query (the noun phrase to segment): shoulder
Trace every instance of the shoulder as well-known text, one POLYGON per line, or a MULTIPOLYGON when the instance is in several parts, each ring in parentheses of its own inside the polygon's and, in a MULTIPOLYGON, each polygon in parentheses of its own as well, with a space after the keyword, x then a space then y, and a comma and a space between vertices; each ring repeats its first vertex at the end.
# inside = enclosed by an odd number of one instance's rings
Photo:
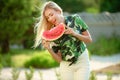
POLYGON ((81 19, 81 17, 77 14, 73 14, 71 15, 65 16, 65 19, 68 21, 75 21, 77 19, 81 19))
POLYGON ((74 14, 66 16, 68 18, 74 18, 79 17, 81 16, 77 14, 74 14))
POLYGON ((74 18, 81 18, 80 15, 76 14, 70 15, 74 18))

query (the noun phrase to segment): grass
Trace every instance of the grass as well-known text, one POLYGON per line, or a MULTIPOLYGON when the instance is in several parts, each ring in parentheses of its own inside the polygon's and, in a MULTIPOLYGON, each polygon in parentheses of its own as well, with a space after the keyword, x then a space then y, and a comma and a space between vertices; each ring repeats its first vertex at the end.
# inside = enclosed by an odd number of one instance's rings
POLYGON ((88 45, 88 48, 91 54, 103 56, 107 56, 115 54, 120 53, 120 37, 119 36, 115 36, 108 38, 103 36, 101 37, 97 40, 98 41, 91 43, 92 44, 88 45))
POLYGON ((20 55, 14 55, 11 57, 12 61, 13 64, 14 62, 13 66, 18 67, 25 67, 22 65, 26 62, 25 61, 30 59, 32 55, 22 54, 18 54, 20 55))
POLYGON ((17 50, 13 50, 9 51, 11 52, 11 55, 12 61, 19 62, 19 61, 24 62, 26 60, 30 59, 33 55, 41 53, 41 51, 37 50, 29 50, 23 49, 25 50, 21 50, 15 49, 17 50))
POLYGON ((0 56, 1 60, 0 58, 0 64, 1 62, 3 66, 6 67, 10 66, 19 67, 24 67, 25 60, 26 61, 28 60, 35 55, 43 54, 48 53, 49 54, 46 50, 40 51, 42 50, 33 50, 21 49, 23 50, 16 49, 12 49, 10 52, 4 55, 0 55, 1 57, 0 56))
POLYGON ((25 61, 30 59, 33 55, 38 54, 41 52, 37 50, 36 51, 34 50, 12 50, 10 51, 11 53, 11 60, 13 64, 12 65, 12 66, 17 67, 24 67, 24 65, 25 61))

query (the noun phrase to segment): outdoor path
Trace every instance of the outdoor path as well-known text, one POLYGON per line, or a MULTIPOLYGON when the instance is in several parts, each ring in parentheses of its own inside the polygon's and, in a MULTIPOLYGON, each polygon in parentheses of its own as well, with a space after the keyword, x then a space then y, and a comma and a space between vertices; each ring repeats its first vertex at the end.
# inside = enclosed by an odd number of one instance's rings
POLYGON ((117 55, 102 57, 104 56, 100 57, 102 56, 92 56, 90 60, 91 68, 91 70, 96 70, 107 67, 108 66, 113 65, 119 63, 120 63, 120 54, 115 54, 117 55))
MULTIPOLYGON (((116 55, 107 57, 93 56, 92 56, 90 60, 91 70, 98 70, 102 68, 106 68, 105 67, 119 63, 120 63, 120 54, 118 54, 116 55)), ((43 78, 43 80, 58 80, 55 73, 55 69, 57 71, 60 69, 58 68, 53 68, 51 69, 44 69, 46 70, 42 69, 35 69, 35 70, 32 80, 42 80, 40 76, 39 71, 42 72, 43 76, 42 74, 43 78)), ((10 68, 4 68, 1 73, 0 78, 0 80, 13 80, 12 77, 12 73, 11 75, 12 69, 10 68)), ((18 69, 20 70, 20 74, 18 80, 27 80, 25 76, 25 71, 30 71, 27 69, 18 69)), ((107 76, 105 75, 99 74, 101 75, 97 75, 97 80, 107 80, 107 76)), ((113 80, 120 80, 120 75, 114 75, 112 79, 113 80)))

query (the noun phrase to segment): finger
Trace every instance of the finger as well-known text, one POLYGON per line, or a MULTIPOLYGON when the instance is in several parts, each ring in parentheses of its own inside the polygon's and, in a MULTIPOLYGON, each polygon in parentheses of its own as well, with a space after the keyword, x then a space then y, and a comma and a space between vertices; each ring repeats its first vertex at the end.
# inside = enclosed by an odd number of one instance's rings
POLYGON ((47 40, 43 40, 43 43, 47 43, 47 40))
POLYGON ((65 27, 68 29, 71 27, 67 26, 65 27))

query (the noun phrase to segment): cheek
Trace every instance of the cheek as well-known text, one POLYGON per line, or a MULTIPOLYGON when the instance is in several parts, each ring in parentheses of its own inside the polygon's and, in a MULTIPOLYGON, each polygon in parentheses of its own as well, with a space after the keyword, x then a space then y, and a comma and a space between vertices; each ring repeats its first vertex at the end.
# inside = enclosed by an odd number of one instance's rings
POLYGON ((54 13, 54 15, 56 18, 60 15, 58 13, 54 13))
POLYGON ((59 20, 59 15, 56 14, 55 18, 57 19, 55 20, 59 20))
POLYGON ((56 14, 54 14, 53 18, 57 18, 56 14))

